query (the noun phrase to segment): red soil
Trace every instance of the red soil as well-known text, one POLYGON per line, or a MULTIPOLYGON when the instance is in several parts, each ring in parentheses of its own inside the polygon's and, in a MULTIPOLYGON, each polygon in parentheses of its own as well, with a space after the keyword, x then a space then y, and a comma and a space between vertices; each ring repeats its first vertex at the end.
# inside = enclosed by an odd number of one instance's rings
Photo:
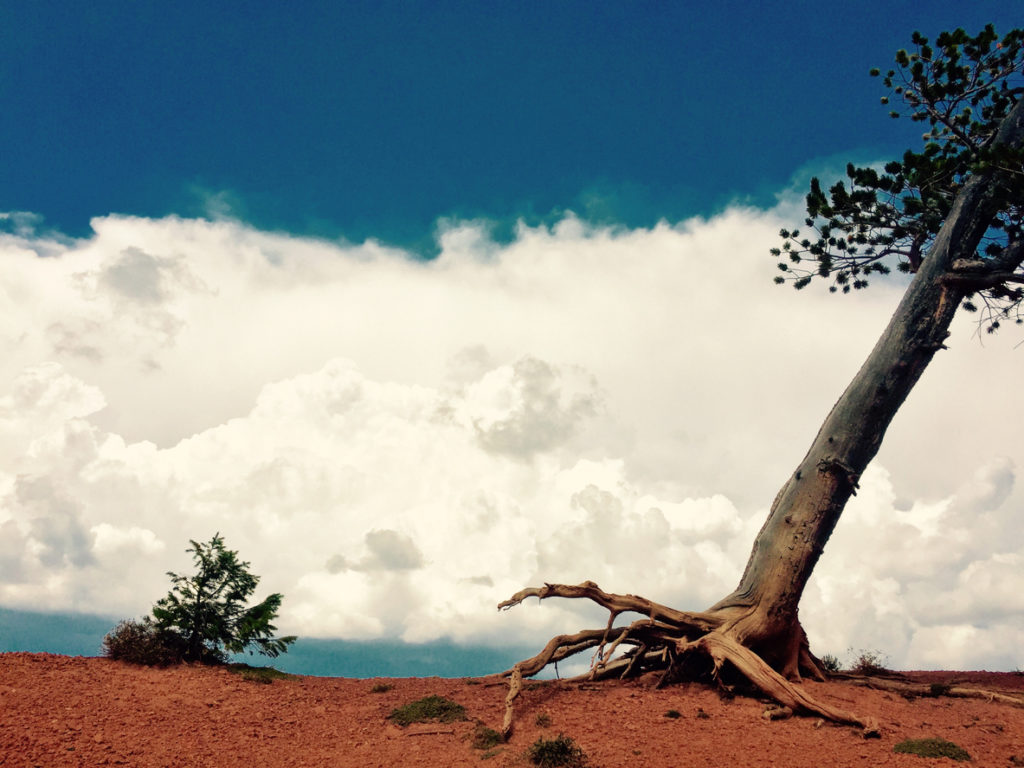
MULTIPOLYGON (((190 766, 275 768, 279 766, 385 767, 398 766, 530 766, 523 754, 535 740, 564 734, 574 739, 590 758, 590 766, 652 768, 757 766, 818 767, 928 765, 917 756, 893 753, 893 745, 908 738, 942 737, 967 749, 975 765, 1009 767, 1024 764, 1024 708, 974 699, 912 698, 842 682, 804 683, 819 698, 879 720, 882 738, 865 740, 856 729, 818 723, 813 718, 763 719, 764 704, 749 698, 724 699, 706 686, 686 685, 657 690, 641 682, 576 685, 558 681, 529 687, 516 703, 516 731, 509 742, 489 752, 472 748, 471 738, 477 721, 498 729, 503 715, 504 687, 469 679, 420 678, 383 680, 296 677, 267 684, 249 682, 223 668, 185 666, 163 670, 135 667, 103 659, 20 653, 0 654, 0 766, 190 766), (395 707, 435 693, 463 704, 470 720, 397 727, 386 718, 395 707), (382 693, 372 690, 380 682, 392 686, 382 693)), ((1011 673, 908 673, 915 681, 973 684, 1024 695, 1024 676, 1011 673)))

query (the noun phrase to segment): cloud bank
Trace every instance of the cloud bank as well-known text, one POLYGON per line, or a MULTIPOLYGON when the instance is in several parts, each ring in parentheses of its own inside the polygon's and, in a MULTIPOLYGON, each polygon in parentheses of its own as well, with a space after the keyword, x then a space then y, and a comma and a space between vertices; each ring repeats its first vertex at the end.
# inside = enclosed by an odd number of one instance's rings
MULTIPOLYGON (((733 588, 775 491, 802 455, 827 411, 870 348, 898 300, 900 285, 880 283, 861 296, 842 298, 775 287, 768 250, 793 212, 784 204, 772 212, 733 208, 714 218, 638 230, 601 229, 568 216, 552 228, 520 227, 512 243, 496 244, 478 222, 449 223, 439 232, 441 256, 426 263, 372 241, 354 246, 257 231, 237 222, 113 217, 93 220, 94 236, 70 243, 36 235, 30 221, 0 241, 0 606, 138 615, 168 588, 165 571, 190 569, 185 546, 220 531, 262 577, 260 592, 284 592, 280 630, 308 637, 438 639, 487 644, 535 643, 604 618, 582 604, 530 604, 500 615, 494 605, 527 584, 593 579, 609 590, 636 592, 685 608, 703 608, 733 588)), ((1015 479, 1023 458, 1015 426, 1024 423, 1024 404, 1013 394, 1022 364, 1011 333, 980 343, 968 318, 910 398, 830 542, 801 609, 816 651, 843 654, 846 648, 882 648, 897 666, 1014 668, 1024 619, 1024 533, 1016 517, 1024 497, 1015 479)))

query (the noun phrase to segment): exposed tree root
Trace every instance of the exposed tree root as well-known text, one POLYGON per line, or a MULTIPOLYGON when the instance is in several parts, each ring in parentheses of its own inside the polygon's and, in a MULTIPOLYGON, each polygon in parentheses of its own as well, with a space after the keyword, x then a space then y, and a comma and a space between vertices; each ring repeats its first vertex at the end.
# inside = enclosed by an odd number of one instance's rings
MULTIPOLYGON (((511 608, 531 596, 541 600, 551 597, 591 600, 610 611, 606 628, 553 637, 537 655, 518 664, 503 674, 509 683, 502 734, 506 739, 511 735, 514 717, 513 705, 521 690, 523 677, 533 676, 549 665, 586 650, 595 648, 589 671, 574 680, 622 679, 653 671, 662 673, 658 684, 706 675, 723 685, 722 672, 726 664, 745 678, 761 693, 796 713, 816 715, 837 723, 860 726, 867 737, 879 734, 876 721, 819 702, 771 667, 762 657, 745 646, 737 634, 736 612, 685 612, 672 609, 637 596, 606 593, 593 582, 588 581, 578 585, 546 584, 542 587, 524 589, 499 605, 499 610, 511 608), (617 617, 626 612, 638 613, 648 617, 625 626, 613 627, 617 617)), ((796 666, 807 669, 821 680, 820 667, 807 647, 806 638, 801 631, 793 634, 790 666, 797 677, 796 666)))
POLYGON ((864 718, 816 700, 800 688, 787 680, 774 670, 760 657, 727 635, 716 631, 708 634, 690 644, 708 654, 713 660, 716 674, 726 660, 763 693, 785 707, 790 708, 795 714, 815 714, 837 723, 859 726, 864 729, 865 735, 877 735, 879 726, 872 718, 864 718))
POLYGON ((593 581, 586 581, 578 585, 546 584, 540 588, 527 588, 518 592, 509 599, 499 604, 498 609, 503 610, 513 607, 529 597, 536 597, 541 600, 552 597, 589 599, 610 611, 612 620, 620 614, 627 612, 633 612, 648 616, 653 621, 657 621, 681 629, 689 629, 695 632, 707 632, 721 625, 722 619, 711 614, 679 611, 643 598, 632 595, 620 595, 603 592, 593 581))
POLYGON ((1024 695, 956 685, 917 683, 891 679, 880 679, 876 677, 864 677, 844 674, 841 678, 854 684, 876 689, 890 691, 907 696, 930 697, 946 696, 956 698, 970 698, 996 702, 1018 707, 1024 707, 1024 695))

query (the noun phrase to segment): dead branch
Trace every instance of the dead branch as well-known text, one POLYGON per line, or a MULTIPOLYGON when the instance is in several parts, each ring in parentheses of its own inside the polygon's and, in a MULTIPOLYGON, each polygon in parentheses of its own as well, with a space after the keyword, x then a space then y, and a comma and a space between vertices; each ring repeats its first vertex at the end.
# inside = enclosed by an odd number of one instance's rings
POLYGON ((433 728, 429 729, 412 731, 406 731, 403 735, 408 737, 413 736, 436 735, 453 735, 456 730, 449 728, 433 728))
POLYGON ((509 688, 506 698, 506 709, 501 733, 504 740, 507 741, 511 735, 513 727, 513 703, 521 691, 522 687, 522 674, 518 664, 512 671, 509 680, 509 688))

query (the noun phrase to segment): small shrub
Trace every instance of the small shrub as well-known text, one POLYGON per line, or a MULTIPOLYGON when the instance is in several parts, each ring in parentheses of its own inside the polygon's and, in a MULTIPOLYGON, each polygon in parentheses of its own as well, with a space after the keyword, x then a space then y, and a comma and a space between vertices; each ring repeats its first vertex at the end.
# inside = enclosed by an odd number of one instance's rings
POLYGON ((677 719, 681 717, 681 713, 677 710, 673 709, 669 709, 671 710, 666 711, 664 715, 667 718, 673 719, 677 719))
POLYGON ((699 719, 710 719, 711 716, 702 708, 698 708, 695 716, 699 719))
POLYGON ((388 717, 397 724, 403 727, 413 723, 429 721, 433 720, 446 723, 466 719, 464 707, 455 702, 440 696, 433 695, 415 701, 394 709, 388 717))
POLYGON ((930 691, 929 695, 933 697, 939 697, 947 695, 951 689, 951 685, 939 683, 931 683, 929 691, 930 691))
POLYGON ((584 768, 587 762, 585 752, 570 738, 561 734, 557 738, 551 740, 539 739, 528 749, 527 756, 531 763, 541 768, 584 768))
POLYGON ((855 674, 867 676, 881 674, 885 673, 889 671, 886 666, 889 659, 877 650, 864 650, 862 649, 857 656, 851 666, 851 671, 855 674))
POLYGON ((829 673, 837 673, 841 671, 841 665, 838 658, 832 654, 825 654, 820 659, 821 665, 824 670, 829 673))
POLYGON ((939 758, 946 757, 956 761, 967 761, 971 759, 968 752, 954 743, 938 738, 929 738, 927 739, 906 740, 897 744, 893 748, 894 753, 905 753, 928 757, 939 758))
POLYGON ((474 731, 472 741, 472 748, 482 750, 489 750, 502 743, 503 739, 500 733, 479 723, 474 731))
POLYGON ((159 628, 147 617, 140 621, 132 619, 123 620, 102 639, 102 654, 109 659, 148 666, 165 666, 180 663, 183 657, 183 641, 177 633, 159 628))
POLYGON ((393 687, 389 684, 382 683, 378 683, 373 685, 371 689, 371 693, 385 693, 391 690, 393 687))
POLYGON ((551 720, 550 716, 546 713, 539 713, 535 719, 535 723, 538 727, 545 728, 551 726, 551 720))

